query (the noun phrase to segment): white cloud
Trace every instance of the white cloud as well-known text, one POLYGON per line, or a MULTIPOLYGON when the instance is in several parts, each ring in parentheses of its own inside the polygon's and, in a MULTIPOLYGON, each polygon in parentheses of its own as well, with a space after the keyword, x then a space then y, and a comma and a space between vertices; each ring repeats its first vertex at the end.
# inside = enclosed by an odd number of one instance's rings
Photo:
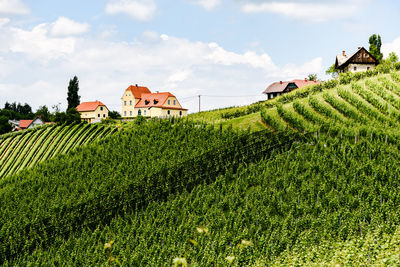
POLYGON ((6 18, 0 18, 0 28, 1 28, 10 22, 10 19, 6 18))
POLYGON ((1 14, 22 15, 31 13, 30 12, 29 9, 19 0, 0 0, 0 14, 1 14))
POLYGON ((44 24, 40 24, 32 29, 31 31, 27 31, 19 28, 10 28, 9 33, 11 37, 9 48, 11 52, 18 53, 24 53, 29 57, 40 62, 45 63, 50 60, 62 58, 74 52, 76 40, 71 38, 67 38, 49 37, 49 25, 45 23, 44 24))
POLYGON ((216 7, 221 4, 222 0, 191 0, 192 3, 196 4, 201 6, 207 10, 211 10, 215 8, 216 7))
POLYGON ((391 51, 396 53, 396 55, 400 56, 400 37, 396 38, 396 39, 389 43, 383 43, 382 46, 381 50, 385 58, 386 57, 387 57, 391 51))
POLYGON ((124 14, 128 15, 133 18, 142 21, 148 21, 152 19, 156 11, 156 5, 154 0, 109 0, 106 6, 105 11, 106 13, 111 15, 124 14))
POLYGON ((45 23, 28 30, 4 26, 8 30, 0 30, 0 40, 9 40, 8 44, 0 41, 0 68, 7 66, 8 72, 2 75, 1 101, 27 101, 35 107, 45 104, 49 106, 62 102, 65 108, 66 89, 70 78, 77 74, 80 80, 80 93, 82 101, 101 100, 112 110, 121 110, 120 98, 123 90, 130 84, 138 84, 147 86, 153 91, 169 91, 177 95, 178 99, 186 98, 181 103, 192 112, 197 110, 197 102, 193 95, 225 95, 226 98, 205 97, 202 101, 202 109, 206 109, 245 104, 266 98, 261 93, 269 83, 278 79, 303 78, 309 73, 317 73, 322 70, 320 57, 300 66, 290 64, 281 67, 275 64, 268 54, 255 52, 250 50, 242 53, 227 50, 215 43, 194 42, 187 39, 147 32, 132 42, 111 42, 98 37, 54 37, 51 33, 51 23, 45 23), (231 98, 232 95, 248 95, 248 97, 231 98))
POLYGON ((91 26, 87 23, 79 23, 65 17, 59 17, 56 22, 52 23, 51 25, 51 29, 50 31, 52 35, 57 36, 63 36, 80 35, 89 31, 91 26))
POLYGON ((358 11, 362 8, 362 3, 368 2, 368 0, 333 1, 301 1, 288 0, 284 1, 268 1, 246 2, 242 4, 242 11, 245 13, 259 13, 264 12, 280 14, 291 18, 313 22, 323 22, 331 20, 335 20, 352 17, 358 11))

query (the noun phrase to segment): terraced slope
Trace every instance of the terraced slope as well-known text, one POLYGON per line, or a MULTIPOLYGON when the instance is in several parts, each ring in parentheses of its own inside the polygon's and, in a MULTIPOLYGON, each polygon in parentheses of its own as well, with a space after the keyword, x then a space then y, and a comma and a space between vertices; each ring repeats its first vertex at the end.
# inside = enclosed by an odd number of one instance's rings
POLYGON ((6 135, 0 139, 0 179, 6 176, 14 174, 23 169, 29 168, 44 160, 52 158, 57 155, 66 153, 76 148, 91 142, 97 139, 105 137, 112 134, 117 129, 99 125, 79 124, 67 126, 46 126, 13 134, 6 135))
POLYGON ((324 91, 304 98, 298 98, 286 104, 280 104, 270 108, 265 108, 261 113, 263 121, 271 130, 276 131, 290 130, 302 132, 324 130, 333 133, 348 134, 352 134, 356 133, 364 136, 377 134, 387 136, 392 139, 398 135, 398 129, 400 125, 400 72, 393 72, 389 74, 380 75, 355 82, 348 85, 341 85, 329 90, 324 91))

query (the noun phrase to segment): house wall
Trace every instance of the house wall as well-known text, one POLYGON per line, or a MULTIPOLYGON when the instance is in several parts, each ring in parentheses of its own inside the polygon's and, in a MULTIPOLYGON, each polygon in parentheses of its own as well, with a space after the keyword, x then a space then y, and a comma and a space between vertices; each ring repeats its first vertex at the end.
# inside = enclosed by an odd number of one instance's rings
POLYGON ((151 108, 137 108, 138 112, 139 110, 141 111, 141 115, 147 117, 157 117, 161 118, 166 117, 183 117, 187 116, 187 111, 185 110, 178 110, 165 108, 153 107, 151 108), (168 110, 169 112, 171 114, 168 114, 168 110), (181 114, 180 111, 182 112, 182 115, 179 114, 181 114))
POLYGON ((92 123, 99 122, 103 119, 104 119, 108 118, 108 114, 109 112, 106 106, 98 106, 96 110, 94 111, 86 111, 80 112, 82 121, 87 121, 85 122, 92 123))
POLYGON ((135 99, 134 95, 132 94, 131 90, 127 89, 121 99, 121 107, 122 105, 121 116, 124 117, 136 117, 137 115, 137 110, 135 110, 135 106, 139 101, 141 99, 135 99))
POLYGON ((345 69, 345 72, 349 71, 353 73, 356 72, 360 72, 367 71, 368 69, 372 70, 376 67, 375 64, 363 64, 351 63, 353 64, 349 64, 345 69), (353 69, 356 68, 356 70, 353 69))
POLYGON ((28 128, 32 128, 43 125, 45 123, 40 119, 38 118, 36 119, 30 124, 28 128))
POLYGON ((281 95, 281 93, 268 93, 267 95, 268 99, 272 99, 276 97, 281 95))

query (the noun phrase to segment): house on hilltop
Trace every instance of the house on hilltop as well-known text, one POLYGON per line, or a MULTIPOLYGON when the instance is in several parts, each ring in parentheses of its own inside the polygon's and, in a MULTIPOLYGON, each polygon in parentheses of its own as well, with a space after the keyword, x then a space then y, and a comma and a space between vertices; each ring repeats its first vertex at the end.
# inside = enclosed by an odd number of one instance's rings
POLYGON ((314 81, 310 81, 306 79, 302 80, 298 80, 286 81, 275 82, 268 86, 267 89, 262 93, 267 95, 267 99, 271 99, 282 94, 287 93, 294 90, 308 85, 318 84, 321 82, 314 81))
POLYGON ((94 101, 92 102, 84 102, 77 106, 76 108, 78 112, 79 112, 81 116, 81 120, 90 123, 94 123, 99 122, 103 119, 107 119, 109 111, 107 107, 102 102, 98 101, 94 101))
POLYGON ((36 118, 32 120, 22 120, 18 121, 14 120, 10 120, 7 122, 12 125, 13 129, 13 131, 19 131, 21 130, 33 128, 44 125, 45 124, 49 124, 45 122, 39 117, 36 118))
POLYGON ((138 86, 137 84, 134 86, 130 86, 125 90, 124 94, 121 99, 122 105, 122 110, 121 114, 123 118, 135 117, 139 115, 147 117, 180 117, 187 116, 187 109, 183 109, 176 97, 172 94, 168 92, 161 92, 153 93, 146 87, 138 86))
POLYGON ((359 47, 355 53, 348 55, 344 51, 340 54, 336 56, 335 67, 337 69, 341 72, 360 72, 374 69, 379 62, 372 54, 363 47, 359 47))

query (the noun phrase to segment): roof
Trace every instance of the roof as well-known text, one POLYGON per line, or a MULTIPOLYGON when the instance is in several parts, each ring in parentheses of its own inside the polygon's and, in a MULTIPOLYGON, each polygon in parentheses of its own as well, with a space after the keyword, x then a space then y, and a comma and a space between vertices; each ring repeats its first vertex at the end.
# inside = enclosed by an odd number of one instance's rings
POLYGON ((29 126, 33 121, 34 120, 20 120, 19 123, 19 127, 25 129, 23 128, 28 128, 29 126))
POLYGON ((76 108, 78 111, 79 112, 89 111, 93 111, 97 109, 98 106, 105 106, 102 102, 98 101, 93 101, 95 102, 84 102, 77 106, 76 108))
POLYGON ((355 55, 359 53, 361 50, 365 50, 366 54, 367 52, 375 62, 376 63, 369 63, 372 64, 378 64, 378 61, 373 57, 371 53, 363 47, 359 47, 356 52, 353 53, 349 55, 346 55, 344 51, 343 52, 342 54, 338 54, 336 57, 335 68, 338 68, 343 67, 353 59, 355 55))
POLYGON ((321 82, 314 81, 310 81, 305 79, 303 80, 299 80, 285 81, 275 82, 268 86, 266 90, 263 92, 264 94, 273 93, 278 93, 282 92, 286 89, 289 84, 294 84, 299 88, 309 85, 315 84, 319 84, 321 82))
POLYGON ((136 85, 135 86, 131 85, 125 90, 130 90, 135 98, 140 99, 143 93, 144 94, 151 94, 151 92, 147 87, 143 87, 136 85))
POLYGON ((170 97, 175 97, 174 95, 168 92, 163 92, 159 93, 142 94, 141 99, 135 106, 135 108, 148 108, 153 107, 164 108, 180 110, 188 110, 186 109, 177 107, 165 106, 166 100, 170 97))

